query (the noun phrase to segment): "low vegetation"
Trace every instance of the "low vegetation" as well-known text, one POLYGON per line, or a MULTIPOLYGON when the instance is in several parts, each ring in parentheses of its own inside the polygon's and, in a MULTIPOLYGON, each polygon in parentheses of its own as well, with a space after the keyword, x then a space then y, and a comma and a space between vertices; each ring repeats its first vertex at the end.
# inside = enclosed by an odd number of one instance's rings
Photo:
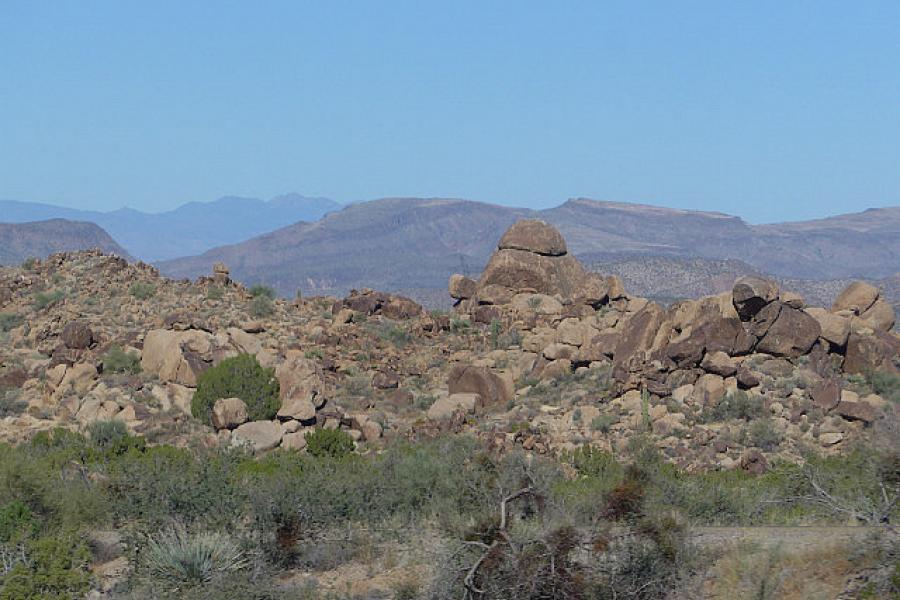
MULTIPOLYGON (((469 437, 440 438, 416 444, 395 443, 380 455, 363 456, 350 452, 352 443, 343 432, 323 429, 307 436, 310 452, 279 451, 257 459, 237 449, 150 447, 116 421, 93 424, 85 436, 61 430, 38 435, 31 443, 18 447, 0 446, 0 552, 6 565, 0 575, 0 598, 74 598, 88 590, 91 552, 85 541, 88 531, 111 528, 124 532, 130 568, 115 589, 114 598, 320 598, 308 586, 277 586, 275 574, 293 569, 329 570, 349 561, 378 560, 365 549, 370 544, 388 549, 394 541, 427 532, 441 555, 429 580, 403 584, 407 598, 665 598, 676 589, 690 590, 704 561, 689 541, 688 528, 698 525, 843 523, 849 506, 863 514, 886 493, 897 495, 896 457, 863 446, 845 456, 810 458, 806 467, 783 464, 758 477, 741 471, 686 473, 665 462, 653 446, 638 438, 622 457, 585 446, 560 459, 528 459, 521 452, 495 457, 469 437), (382 531, 364 544, 354 532, 382 531)), ((900 508, 894 503, 882 517, 887 523, 900 519, 900 508)))

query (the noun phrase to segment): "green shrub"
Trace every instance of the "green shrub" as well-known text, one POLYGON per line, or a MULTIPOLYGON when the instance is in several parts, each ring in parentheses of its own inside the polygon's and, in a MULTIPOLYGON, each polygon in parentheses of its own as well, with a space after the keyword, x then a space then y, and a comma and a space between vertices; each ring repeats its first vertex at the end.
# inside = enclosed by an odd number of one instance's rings
POLYGON ((37 532, 38 524, 34 517, 32 512, 29 507, 19 500, 15 500, 0 508, 0 544, 7 544, 11 542, 17 542, 31 537, 37 532))
POLYGON ((250 314, 255 318, 262 318, 270 316, 274 313, 274 305, 272 299, 265 295, 259 295, 254 297, 250 303, 249 310, 250 314))
POLYGON ((134 282, 129 289, 129 293, 138 300, 146 300, 154 296, 156 292, 155 286, 147 282, 134 282))
POLYGON ((209 532, 190 533, 180 526, 147 539, 145 559, 146 573, 157 586, 170 590, 182 590, 205 585, 220 577, 244 568, 247 564, 240 549, 230 538, 222 534, 209 532))
POLYGON ((8 332, 24 323, 24 319, 21 315, 13 313, 0 313, 0 332, 8 332))
POLYGON ((880 395, 886 400, 896 403, 900 403, 900 375, 883 371, 871 373, 868 378, 870 384, 875 392, 880 395))
POLYGON ((87 427, 87 432, 93 446, 101 452, 111 456, 121 455, 131 449, 141 451, 146 448, 146 442, 143 437, 133 436, 129 434, 124 422, 117 420, 99 420, 90 423, 87 427))
POLYGON ((765 413, 764 405, 762 399, 757 396, 753 396, 742 390, 737 390, 723 397, 718 404, 713 407, 705 409, 701 415, 703 422, 717 422, 735 419, 750 421, 762 417, 765 413))
POLYGON ((89 590, 90 574, 88 569, 91 556, 87 545, 76 535, 68 533, 59 533, 28 541, 25 545, 25 560, 14 565, 0 581, 0 600, 69 600, 82 597, 89 590))
POLYGON ((21 264, 21 268, 25 270, 29 270, 33 269, 36 265, 38 259, 34 257, 27 257, 21 264))
POLYGON ((766 451, 771 451, 778 447, 783 438, 782 433, 778 432, 770 418, 760 418, 752 422, 747 432, 747 441, 749 445, 757 447, 766 451))
POLYGON ((122 373, 135 374, 140 373, 141 369, 140 359, 136 353, 126 353, 120 346, 114 345, 109 348, 102 358, 103 373, 122 373))
POLYGON ((354 443, 351 437, 345 432, 338 429, 318 429, 311 432, 307 432, 304 436, 307 442, 307 451, 313 456, 319 458, 323 457, 336 458, 342 458, 353 452, 354 447, 354 443))
POLYGON ((63 290, 55 290, 51 292, 39 292, 34 295, 34 305, 36 309, 43 309, 54 305, 63 299, 66 295, 63 290))
POLYGON ((224 291, 222 287, 218 286, 210 286, 207 291, 207 298, 211 300, 221 300, 224 296, 224 291))
POLYGON ((223 360, 217 365, 203 372, 198 379, 197 388, 192 399, 191 408, 193 416, 207 424, 211 424, 211 410, 217 399, 235 397, 240 398, 247 406, 248 414, 251 420, 268 420, 274 418, 281 405, 279 397, 279 385, 272 368, 267 369, 262 367, 254 356, 245 354, 223 360))
POLYGON ((611 430, 612 425, 616 424, 619 420, 616 416, 608 414, 603 414, 591 420, 590 426, 593 431, 598 431, 605 434, 611 430))
POLYGON ((8 416, 16 416, 22 414, 27 408, 28 404, 20 399, 20 389, 5 389, 0 386, 0 418, 8 416))
POLYGON ((270 287, 262 285, 253 285, 249 290, 252 297, 257 298, 262 297, 266 298, 270 300, 274 300, 276 296, 275 290, 270 287))

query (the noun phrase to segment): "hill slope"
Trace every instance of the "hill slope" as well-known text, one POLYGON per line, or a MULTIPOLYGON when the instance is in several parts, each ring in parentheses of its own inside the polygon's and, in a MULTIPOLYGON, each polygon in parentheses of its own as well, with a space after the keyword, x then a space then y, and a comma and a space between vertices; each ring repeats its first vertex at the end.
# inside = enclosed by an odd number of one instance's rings
MULTIPOLYGON (((509 224, 523 216, 539 217, 559 227, 573 252, 604 270, 603 263, 622 259, 642 261, 642 257, 699 258, 715 261, 743 260, 743 266, 725 268, 719 279, 744 270, 764 272, 784 278, 805 279, 885 278, 894 274, 900 264, 900 208, 882 209, 817 221, 752 227, 739 218, 723 214, 577 199, 551 209, 536 211, 461 200, 404 198, 379 200, 352 205, 315 223, 298 223, 239 244, 209 250, 203 254, 159 263, 164 274, 189 278, 210 272, 213 262, 224 261, 239 280, 271 285, 287 295, 299 288, 308 293, 343 293, 354 286, 403 291, 420 298, 433 298, 436 290, 441 294, 451 273, 479 274, 498 238, 509 224)), ((708 266, 681 261, 678 270, 695 273, 687 278, 703 279, 708 266)), ((708 292, 710 286, 702 284, 692 295, 708 292)), ((663 291, 662 296, 685 290, 684 284, 679 290, 663 291)), ((638 286, 639 293, 653 293, 638 286)))
POLYGON ((315 220, 342 206, 326 198, 311 198, 289 193, 266 201, 254 198, 224 197, 212 202, 190 202, 170 211, 159 213, 147 213, 128 208, 109 212, 83 211, 50 205, 4 200, 0 200, 0 213, 3 221, 16 223, 59 218, 95 223, 107 231, 136 257, 146 261, 154 261, 201 253, 217 246, 239 242, 301 220, 315 220))
POLYGON ((28 223, 0 223, 0 265, 16 265, 31 257, 43 258, 55 252, 81 250, 95 248, 127 258, 131 258, 126 251, 101 228, 92 223, 55 219, 28 223))

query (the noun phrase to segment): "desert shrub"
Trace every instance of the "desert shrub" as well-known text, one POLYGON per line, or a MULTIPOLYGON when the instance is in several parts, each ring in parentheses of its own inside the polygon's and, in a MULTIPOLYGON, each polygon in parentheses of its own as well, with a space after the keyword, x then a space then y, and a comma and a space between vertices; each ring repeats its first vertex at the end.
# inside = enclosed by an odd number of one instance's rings
POLYGON ((784 437, 775 427, 770 418, 759 418, 752 422, 747 431, 747 441, 751 446, 755 446, 766 451, 771 451, 778 447, 784 437))
POLYGON ((141 451, 146 448, 146 443, 143 437, 130 435, 124 423, 119 420, 99 420, 90 423, 87 427, 87 432, 93 446, 101 452, 111 456, 121 455, 131 449, 141 451))
POLYGON ((21 315, 14 313, 0 313, 0 332, 8 332, 24 323, 24 319, 21 315))
POLYGON ((0 508, 0 543, 7 544, 29 538, 36 534, 38 529, 38 524, 30 508, 21 501, 15 500, 0 508))
POLYGON ((129 451, 108 466, 107 475, 109 479, 107 487, 114 514, 121 519, 139 519, 142 530, 156 530, 175 520, 188 525, 204 526, 213 529, 232 525, 240 515, 241 493, 234 485, 237 468, 246 458, 238 451, 195 451, 167 446, 148 447, 144 452, 129 451))
POLYGON ((218 286, 210 286, 207 291, 207 298, 211 300, 221 300, 224 296, 224 291, 222 287, 218 286))
POLYGON ((603 414, 591 420, 590 426, 591 430, 603 433, 608 433, 611 429, 612 425, 616 424, 619 420, 616 416, 608 414, 603 414))
POLYGON ((103 355, 102 360, 103 369, 104 373, 123 373, 136 374, 141 371, 140 359, 136 353, 126 353, 120 346, 114 345, 103 355))
POLYGON ((36 266, 38 259, 34 257, 27 257, 21 264, 21 268, 25 270, 31 270, 36 266))
POLYGON ((34 307, 39 310, 49 307, 56 304, 64 298, 66 294, 63 290, 55 290, 51 292, 39 292, 34 295, 34 307))
POLYGON ((177 526, 148 538, 143 554, 145 575, 153 580, 155 586, 165 591, 184 590, 204 586, 217 579, 246 567, 247 563, 242 552, 234 541, 226 535, 214 532, 190 533, 184 527, 177 526))
POLYGON ((250 314, 255 318, 263 318, 271 316, 274 312, 274 305, 272 299, 265 295, 258 295, 251 300, 249 307, 250 314))
POLYGON ((262 285, 253 285, 249 290, 249 292, 253 298, 257 298, 262 297, 272 300, 277 296, 274 289, 270 287, 262 285))
POLYGON ((869 375, 868 380, 874 391, 880 395, 886 400, 896 403, 900 403, 900 375, 883 371, 878 371, 869 375))
POLYGON ((207 424, 211 424, 211 411, 216 400, 233 397, 240 398, 246 404, 250 420, 266 420, 274 418, 281 405, 279 397, 279 385, 272 368, 263 368, 255 357, 249 354, 242 354, 225 360, 217 365, 203 372, 198 379, 197 388, 193 396, 191 406, 192 415, 207 424))
POLYGON ((342 458, 353 452, 354 447, 354 443, 350 435, 343 431, 338 429, 316 429, 315 431, 307 432, 304 436, 307 442, 307 450, 309 454, 316 457, 342 458))
POLYGON ((704 410, 701 416, 704 422, 717 422, 735 419, 748 421, 762 417, 766 412, 761 398, 741 390, 737 390, 723 397, 718 404, 704 410))
POLYGON ((88 569, 90 560, 90 552, 83 540, 73 533, 60 533, 26 541, 24 545, 24 560, 19 561, 7 571, 0 581, 0 600, 66 600, 81 597, 89 590, 90 574, 88 569))
POLYGON ((28 404, 20 399, 20 390, 16 389, 5 389, 0 385, 0 418, 8 416, 15 416, 24 412, 28 404))
POLYGON ((147 300, 154 296, 156 292, 156 288, 153 284, 146 282, 134 282, 129 288, 130 295, 139 300, 147 300))

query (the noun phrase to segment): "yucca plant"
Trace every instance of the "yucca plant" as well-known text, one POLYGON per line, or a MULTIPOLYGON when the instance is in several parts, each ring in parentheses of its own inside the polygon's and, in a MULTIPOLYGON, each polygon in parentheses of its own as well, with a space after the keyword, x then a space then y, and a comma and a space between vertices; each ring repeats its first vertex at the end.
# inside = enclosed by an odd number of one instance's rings
POLYGON ((206 584, 219 577, 244 568, 247 563, 242 552, 229 536, 214 532, 190 533, 183 526, 177 526, 148 539, 146 555, 146 563, 148 574, 157 584, 162 584, 174 591, 206 584))

